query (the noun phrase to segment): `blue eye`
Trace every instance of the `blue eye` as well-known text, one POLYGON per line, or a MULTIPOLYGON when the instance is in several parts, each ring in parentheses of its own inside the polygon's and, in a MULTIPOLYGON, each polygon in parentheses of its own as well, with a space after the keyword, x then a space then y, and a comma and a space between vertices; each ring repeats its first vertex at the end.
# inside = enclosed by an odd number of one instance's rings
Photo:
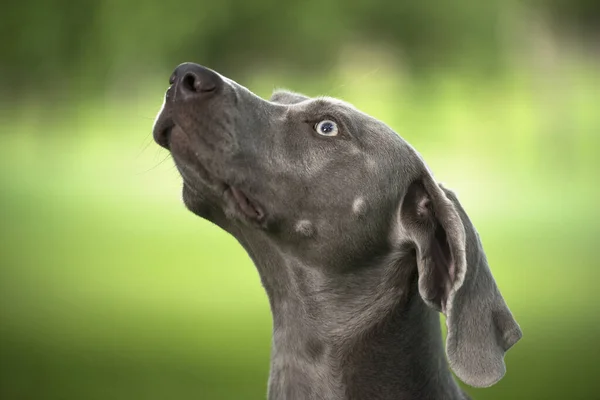
POLYGON ((338 128, 337 124, 333 121, 329 120, 323 120, 316 124, 315 127, 316 132, 322 135, 327 136, 336 136, 338 133, 338 128))

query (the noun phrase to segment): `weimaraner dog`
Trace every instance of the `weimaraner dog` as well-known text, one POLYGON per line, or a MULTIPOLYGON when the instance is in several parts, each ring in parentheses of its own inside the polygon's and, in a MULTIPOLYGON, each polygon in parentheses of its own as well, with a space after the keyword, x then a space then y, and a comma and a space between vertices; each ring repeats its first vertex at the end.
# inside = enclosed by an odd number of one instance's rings
POLYGON ((186 62, 175 69, 153 129, 154 141, 169 150, 183 179, 183 200, 188 209, 224 229, 238 240, 256 265, 270 302, 273 319, 273 331, 268 400, 314 400, 469 399, 453 378, 450 368, 464 383, 476 387, 489 387, 505 375, 504 353, 523 336, 493 278, 478 234, 454 193, 437 182, 419 154, 388 126, 342 101, 327 97, 312 98, 286 91, 276 91, 268 102, 244 87, 203 66, 186 62), (438 312, 445 314, 448 331, 444 352, 438 312))

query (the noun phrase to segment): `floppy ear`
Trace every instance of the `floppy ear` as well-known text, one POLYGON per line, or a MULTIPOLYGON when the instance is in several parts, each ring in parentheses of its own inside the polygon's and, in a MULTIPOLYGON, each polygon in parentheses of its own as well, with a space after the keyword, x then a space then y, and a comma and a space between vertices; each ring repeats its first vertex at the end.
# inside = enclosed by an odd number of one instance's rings
POLYGON ((271 95, 270 101, 282 104, 295 104, 310 99, 310 98, 304 95, 290 91, 281 89, 276 91, 271 95))
POLYGON ((423 177, 410 185, 401 205, 401 222, 406 234, 416 246, 419 278, 418 286, 420 295, 428 305, 445 314, 447 327, 446 352, 451 368, 462 381, 474 387, 488 387, 499 381, 505 375, 504 353, 521 338, 522 333, 505 302, 492 275, 477 232, 453 192, 438 185, 427 171, 423 177))

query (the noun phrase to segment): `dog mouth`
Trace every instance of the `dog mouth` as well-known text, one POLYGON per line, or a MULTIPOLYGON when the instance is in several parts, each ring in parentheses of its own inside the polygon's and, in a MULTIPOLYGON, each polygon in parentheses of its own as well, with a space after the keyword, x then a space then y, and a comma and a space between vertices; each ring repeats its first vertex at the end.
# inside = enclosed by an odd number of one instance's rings
POLYGON ((236 187, 225 184, 224 197, 235 204, 238 210, 242 212, 247 218, 253 221, 260 222, 264 221, 265 215, 264 210, 242 190, 236 187))
MULTIPOLYGON (((177 126, 169 117, 160 122, 155 128, 155 138, 157 143, 161 146, 170 151, 172 155, 185 184, 195 192, 199 192, 200 181, 196 183, 197 179, 193 179, 187 175, 197 175, 202 182, 202 186, 206 185, 211 186, 221 193, 224 202, 232 204, 236 210, 246 218, 251 221, 259 223, 265 219, 265 213, 264 208, 243 189, 239 185, 229 183, 227 180, 218 178, 208 170, 198 157, 196 153, 190 158, 194 152, 187 148, 187 157, 181 157, 177 150, 181 145, 181 143, 173 144, 177 134, 181 134, 182 132, 173 133, 177 126)), ((187 142, 184 147, 189 147, 191 143, 187 142)))
POLYGON ((173 128, 175 127, 174 121, 170 118, 159 118, 154 125, 153 130, 153 137, 157 144, 166 149, 170 151, 170 145, 173 128))

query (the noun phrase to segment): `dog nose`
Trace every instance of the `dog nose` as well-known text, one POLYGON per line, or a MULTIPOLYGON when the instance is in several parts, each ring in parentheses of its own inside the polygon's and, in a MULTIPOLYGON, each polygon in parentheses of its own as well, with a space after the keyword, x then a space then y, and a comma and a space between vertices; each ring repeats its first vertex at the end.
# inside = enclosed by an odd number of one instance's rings
POLYGON ((223 80, 217 73, 203 66, 193 63, 185 63, 178 66, 174 71, 170 79, 170 84, 176 84, 175 90, 177 97, 184 99, 192 99, 205 97, 218 91, 223 86, 223 80))

